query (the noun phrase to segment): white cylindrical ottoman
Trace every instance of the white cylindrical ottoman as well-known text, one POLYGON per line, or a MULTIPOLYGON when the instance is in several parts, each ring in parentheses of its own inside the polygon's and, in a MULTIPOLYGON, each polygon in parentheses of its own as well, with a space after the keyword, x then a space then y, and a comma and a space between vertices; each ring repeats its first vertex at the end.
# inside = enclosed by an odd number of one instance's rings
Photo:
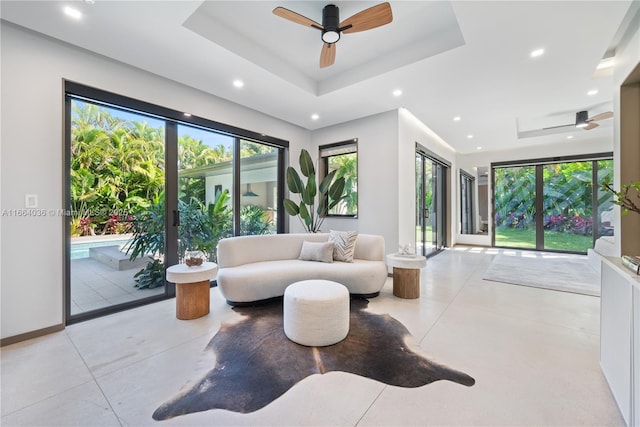
POLYGON ((294 283, 287 287, 284 294, 283 310, 284 332, 289 339, 299 344, 307 346, 326 346, 335 344, 346 338, 349 330, 349 292, 345 286, 336 282, 325 280, 307 280, 294 283))

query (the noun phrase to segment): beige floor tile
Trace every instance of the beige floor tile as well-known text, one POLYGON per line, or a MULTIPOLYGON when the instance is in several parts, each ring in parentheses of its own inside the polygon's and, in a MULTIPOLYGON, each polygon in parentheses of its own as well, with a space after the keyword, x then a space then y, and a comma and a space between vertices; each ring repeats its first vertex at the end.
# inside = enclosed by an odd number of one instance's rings
MULTIPOLYGON (((209 336, 211 331, 218 329, 222 314, 230 312, 231 308, 218 299, 216 304, 212 304, 211 312, 203 317, 187 321, 175 319, 175 300, 171 299, 73 325, 67 328, 67 332, 83 356, 93 375, 99 377, 192 340, 203 335, 209 336)), ((217 287, 211 291, 217 293, 217 287)))
POLYGON ((93 380, 90 372, 66 332, 62 331, 53 334, 4 347, 0 351, 2 416, 6 415, 56 395, 70 389, 93 380))
POLYGON ((468 285, 461 291, 456 300, 456 304, 463 304, 510 316, 582 330, 594 334, 599 335, 599 323, 600 297, 576 294, 558 291, 546 290, 530 287, 505 284, 480 279, 469 281, 468 285))
POLYGON ((63 392, 23 409, 2 418, 2 426, 6 427, 19 426, 75 426, 82 427, 117 426, 121 425, 108 402, 94 381, 92 381, 63 392))
MULTIPOLYGON (((204 351, 211 337, 207 335, 203 335, 188 342, 131 364, 121 369, 116 370, 97 379, 98 383, 108 399, 118 417, 124 425, 134 426, 155 425, 165 424, 152 419, 153 412, 164 402, 178 393, 191 379, 195 379, 206 373, 215 361, 210 353, 204 351)), ((214 335, 217 330, 212 330, 210 336, 214 335)))

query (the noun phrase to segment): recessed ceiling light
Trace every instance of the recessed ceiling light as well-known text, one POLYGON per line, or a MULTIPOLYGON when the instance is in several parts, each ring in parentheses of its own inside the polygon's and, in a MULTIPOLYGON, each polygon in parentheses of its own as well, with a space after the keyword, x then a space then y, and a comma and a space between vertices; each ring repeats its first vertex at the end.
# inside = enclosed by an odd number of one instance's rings
POLYGON ((319 119, 319 115, 317 114, 312 114, 311 117, 312 120, 317 120, 319 119))
POLYGON ((81 19, 82 15, 80 11, 74 8, 67 6, 64 9, 64 13, 69 16, 75 19, 81 19))
POLYGON ((541 49, 536 49, 531 52, 530 55, 533 58, 538 57, 543 55, 545 51, 543 50, 545 49, 539 48, 541 49))
POLYGON ((241 80, 237 79, 233 81, 233 85, 237 88, 242 88, 244 86, 244 82, 241 80))
POLYGON ((468 139, 472 139, 473 137, 473 135, 472 134, 468 134, 467 137, 468 139))
POLYGON ((476 148, 477 150, 481 150, 483 148, 481 146, 477 146, 476 148))
POLYGON ((569 135, 568 137, 567 135, 567 139, 573 139, 574 138, 573 135, 569 135))
POLYGON ((395 97, 401 96, 403 92, 401 91, 403 90, 397 89, 393 91, 393 96, 397 96, 395 97))
POLYGON ((183 112, 184 116, 189 117, 193 116, 189 113, 185 112, 184 114, 183 112))
POLYGON ((459 116, 455 116, 453 119, 453 121, 460 121, 461 119, 461 117, 459 116))
POLYGON ((596 89, 592 89, 594 90, 589 90, 587 93, 588 96, 592 96, 597 94, 598 92, 598 90, 596 89))

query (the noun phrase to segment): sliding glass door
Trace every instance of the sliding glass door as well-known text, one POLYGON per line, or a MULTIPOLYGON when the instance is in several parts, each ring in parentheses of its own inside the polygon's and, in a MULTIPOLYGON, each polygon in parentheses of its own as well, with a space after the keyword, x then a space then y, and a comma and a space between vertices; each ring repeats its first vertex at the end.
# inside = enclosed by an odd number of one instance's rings
MULTIPOLYGON (((603 192, 600 188, 605 179, 612 179, 612 160, 587 158, 583 160, 571 158, 566 161, 546 161, 542 159, 534 165, 493 165, 494 201, 494 242, 495 246, 581 253, 586 253, 588 249, 593 248, 595 240, 601 236, 613 234, 612 215, 612 198, 609 192, 603 192)), ((606 153, 601 156, 611 155, 606 153)))
POLYGON ((69 214, 69 262, 68 275, 70 283, 69 315, 73 315, 166 294, 164 279, 153 283, 141 282, 137 273, 148 265, 162 267, 164 252, 164 210, 155 208, 155 204, 164 198, 165 176, 164 123, 149 116, 101 106, 88 101, 71 99, 69 186, 70 199, 69 214), (154 215, 154 233, 158 238, 154 246, 132 258, 130 242, 135 233, 136 219, 146 215, 154 215))
POLYGON ((287 142, 117 95, 66 81, 66 210, 67 249, 65 258, 66 322, 71 323, 174 296, 176 288, 165 280, 165 269, 184 260, 186 251, 201 251, 210 261, 216 261, 216 246, 221 238, 237 235, 283 232, 282 201, 285 153, 287 142))
POLYGON ((433 158, 423 151, 419 149, 416 153, 416 253, 428 256, 441 251, 445 245, 445 233, 446 215, 445 202, 446 186, 445 179, 447 166, 433 158))
POLYGON ((493 171, 494 177, 494 237, 496 246, 525 248, 536 249, 536 208, 535 204, 536 196, 536 172, 534 166, 495 167, 493 171))
POLYGON ((239 201, 240 217, 238 235, 272 234, 276 232, 277 216, 278 190, 277 180, 278 174, 278 150, 270 146, 250 141, 240 140, 240 181, 241 197, 239 201))
POLYGON ((593 245, 592 231, 593 223, 593 162, 589 161, 575 162, 558 163, 542 165, 543 195, 543 215, 544 227, 542 247, 546 250, 553 250, 579 252, 586 253, 593 245))

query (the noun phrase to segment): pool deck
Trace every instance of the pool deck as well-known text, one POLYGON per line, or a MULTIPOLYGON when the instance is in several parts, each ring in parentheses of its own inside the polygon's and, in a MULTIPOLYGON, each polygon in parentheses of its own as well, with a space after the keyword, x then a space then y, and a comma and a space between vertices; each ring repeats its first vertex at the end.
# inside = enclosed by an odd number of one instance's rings
POLYGON ((135 287, 134 276, 142 267, 118 271, 92 258, 71 259, 71 315, 132 301, 164 293, 164 286, 152 289, 139 289, 135 287))

